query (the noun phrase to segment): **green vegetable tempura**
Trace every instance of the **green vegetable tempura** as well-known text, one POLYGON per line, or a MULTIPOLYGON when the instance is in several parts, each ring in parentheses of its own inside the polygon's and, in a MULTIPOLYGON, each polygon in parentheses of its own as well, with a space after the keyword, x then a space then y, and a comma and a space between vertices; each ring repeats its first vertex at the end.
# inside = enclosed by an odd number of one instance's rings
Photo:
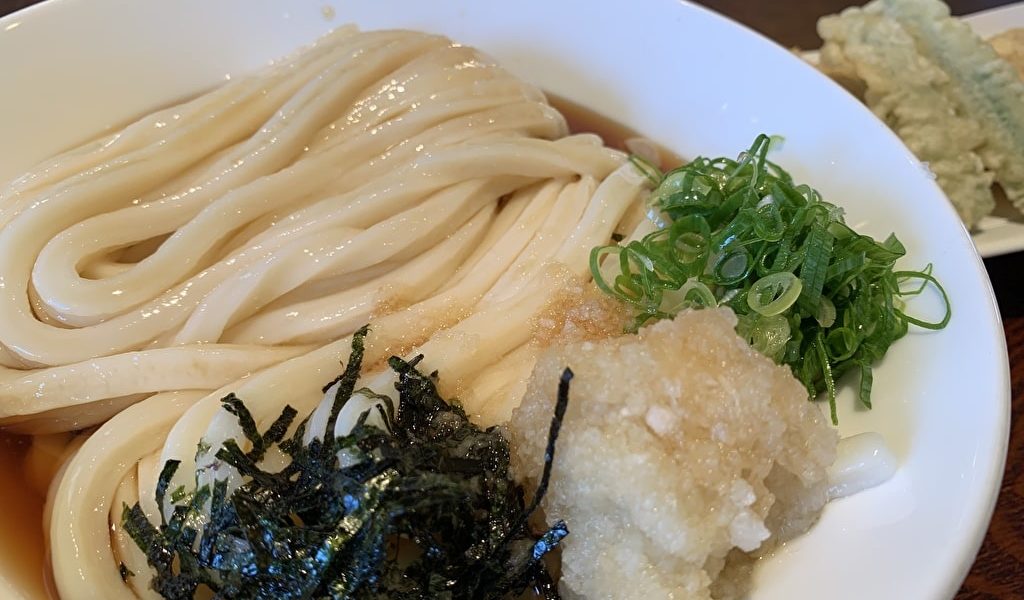
POLYGON ((895 262, 905 254, 905 248, 893 234, 881 243, 846 226, 841 208, 826 202, 810 186, 795 183, 787 172, 766 158, 774 140, 763 134, 737 159, 702 157, 664 174, 641 158, 630 159, 655 185, 649 201, 652 217, 664 221, 659 229, 637 240, 592 249, 591 270, 599 289, 636 307, 635 329, 652 319, 670 318, 685 308, 728 306, 739 316, 738 333, 760 352, 791 368, 812 397, 826 390, 833 423, 837 423, 835 380, 848 370, 860 373, 859 400, 871 407, 872 365, 883 356, 892 343, 907 334, 909 324, 931 329, 943 329, 951 317, 950 301, 928 266, 921 271, 895 271, 895 262), (938 322, 926 322, 905 314, 901 297, 920 293, 929 282, 941 292, 946 312, 938 322), (920 284, 909 289, 908 282, 920 284))

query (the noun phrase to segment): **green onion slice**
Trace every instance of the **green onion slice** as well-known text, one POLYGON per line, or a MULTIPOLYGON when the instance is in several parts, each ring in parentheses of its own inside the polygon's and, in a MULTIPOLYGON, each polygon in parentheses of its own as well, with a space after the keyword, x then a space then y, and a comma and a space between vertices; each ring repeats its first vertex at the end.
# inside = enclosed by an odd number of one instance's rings
POLYGON ((797 184, 783 168, 767 159, 770 151, 780 146, 780 139, 761 135, 737 159, 700 157, 665 174, 640 157, 630 157, 632 163, 653 185, 648 208, 660 228, 639 240, 592 249, 590 267, 598 288, 635 308, 633 331, 652 319, 669 318, 687 308, 728 306, 738 315, 737 332, 759 351, 792 369, 812 397, 825 391, 835 423, 835 380, 849 370, 859 375, 858 401, 870 408, 873 383, 872 365, 882 358, 892 343, 904 336, 911 325, 927 329, 943 329, 953 315, 949 298, 928 265, 922 270, 894 270, 895 263, 907 253, 905 247, 893 234, 880 242, 847 226, 842 208, 824 201, 818 192, 806 184, 797 184), (935 322, 906 314, 904 301, 932 286, 940 292, 946 312, 935 322))
POLYGON ((750 309, 763 316, 771 316, 778 315, 789 309, 797 301, 803 287, 802 281, 793 274, 785 271, 772 274, 764 277, 755 282, 747 293, 747 303, 750 309))

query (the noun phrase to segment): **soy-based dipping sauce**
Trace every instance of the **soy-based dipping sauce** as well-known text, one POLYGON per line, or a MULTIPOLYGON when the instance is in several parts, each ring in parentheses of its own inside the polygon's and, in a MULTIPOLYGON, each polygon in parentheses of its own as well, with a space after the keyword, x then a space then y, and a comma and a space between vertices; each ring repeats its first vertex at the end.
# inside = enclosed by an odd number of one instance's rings
POLYGON ((30 437, 0 433, 0 491, 0 537, 0 563, 12 566, 4 571, 18 576, 18 580, 7 582, 0 580, 0 595, 6 596, 8 586, 31 593, 33 597, 43 598, 47 596, 44 585, 45 561, 45 547, 43 535, 43 507, 46 497, 38 493, 27 477, 26 458, 30 448, 30 437))

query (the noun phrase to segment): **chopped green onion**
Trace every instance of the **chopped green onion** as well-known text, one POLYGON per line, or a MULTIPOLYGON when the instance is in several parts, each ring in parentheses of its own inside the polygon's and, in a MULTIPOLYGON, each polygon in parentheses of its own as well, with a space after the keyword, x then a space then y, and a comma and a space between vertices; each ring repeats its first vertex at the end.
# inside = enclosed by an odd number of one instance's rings
POLYGON ((834 303, 827 297, 823 296, 820 301, 817 312, 816 317, 815 317, 819 325, 826 328, 831 327, 835 321, 836 317, 836 309, 834 303))
POLYGON ((783 315, 763 316, 754 317, 746 321, 747 325, 743 330, 743 336, 755 349, 777 361, 781 359, 786 349, 787 343, 791 336, 791 329, 788 321, 783 315))
POLYGON ((909 291, 896 291, 899 296, 910 296, 920 294, 929 282, 938 289, 941 294, 945 308, 944 316, 937 322, 929 322, 921 320, 906 314, 899 308, 894 308, 898 315, 906 321, 924 329, 937 330, 944 328, 951 319, 951 312, 950 303, 947 293, 935 277, 931 275, 931 265, 928 265, 924 271, 901 271, 894 274, 898 281, 903 282, 915 279, 920 279, 920 285, 917 289, 909 291))
POLYGON ((943 329, 951 318, 950 300, 929 266, 919 271, 894 271, 894 265, 907 251, 893 234, 881 242, 855 231, 843 222, 843 209, 824 201, 815 189, 795 182, 787 172, 766 158, 770 150, 779 146, 782 139, 761 135, 737 159, 700 157, 664 175, 640 157, 630 160, 655 185, 649 200, 649 213, 658 216, 659 229, 631 243, 593 248, 590 269, 600 290, 635 307, 634 330, 652 319, 670 318, 683 309, 728 305, 738 316, 737 332, 754 347, 779 363, 788 365, 813 396, 826 391, 834 423, 837 419, 834 380, 849 370, 860 373, 859 401, 871 408, 872 365, 882 358, 891 344, 906 334, 909 324, 928 329, 943 329), (934 323, 904 313, 903 299, 920 293, 930 285, 939 290, 946 312, 934 323))
POLYGON ((831 365, 822 338, 821 330, 819 331, 815 340, 815 349, 817 354, 818 364, 823 373, 827 396, 830 408, 830 415, 833 423, 838 424, 838 420, 835 385, 831 365))
POLYGON ((675 314, 685 308, 707 308, 717 306, 717 301, 708 286, 694 278, 689 278, 679 290, 667 290, 662 296, 661 311, 670 314, 675 314))
POLYGON ((765 276, 754 283, 747 294, 747 303, 750 309, 764 316, 771 316, 778 315, 789 309, 797 301, 803 287, 801 280, 791 273, 783 271, 765 276))
POLYGON ((829 263, 832 255, 833 237, 820 222, 814 222, 810 227, 804 246, 804 258, 800 268, 800 277, 803 284, 802 290, 799 300, 808 312, 815 310, 820 303, 829 263))
POLYGON ((646 177, 655 185, 659 184, 663 175, 658 167, 646 159, 638 155, 630 155, 629 159, 632 164, 646 177))

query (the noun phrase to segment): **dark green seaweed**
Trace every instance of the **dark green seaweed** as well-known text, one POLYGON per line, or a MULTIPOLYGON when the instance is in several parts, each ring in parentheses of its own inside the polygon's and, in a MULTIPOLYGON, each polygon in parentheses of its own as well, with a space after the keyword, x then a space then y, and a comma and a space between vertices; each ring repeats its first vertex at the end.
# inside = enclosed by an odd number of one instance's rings
MULTIPOLYGON (((369 598, 482 600, 518 597, 530 589, 541 598, 559 598, 544 559, 569 532, 562 520, 535 535, 528 522, 547 490, 556 439, 568 399, 570 370, 563 372, 548 440, 544 472, 531 504, 526 506, 523 488, 509 475, 509 443, 497 428, 479 429, 458 405, 442 399, 436 388, 437 372, 426 376, 416 368, 422 356, 408 362, 393 356, 388 364, 398 375, 399 411, 386 396, 377 396, 383 428, 369 423, 370 411, 363 412, 350 434, 301 443, 307 422, 301 423, 291 437, 284 438, 297 413, 290 407, 262 434, 243 401, 231 394, 223 400, 224 407, 236 416, 252 449, 246 453, 234 439, 224 443, 215 456, 241 472, 246 483, 230 494, 223 479, 185 494, 175 489, 172 516, 154 527, 138 505, 124 508, 123 527, 145 553, 154 573, 150 585, 161 596, 174 600, 190 598, 207 588, 219 599, 369 598), (263 471, 257 463, 276 444, 292 461, 278 473, 263 471)), ((339 411, 354 391, 361 367, 364 328, 353 337, 353 351, 343 374, 328 386, 337 385, 328 431, 332 431, 339 411)), ((157 500, 162 505, 178 463, 168 460, 157 483, 157 500)))

